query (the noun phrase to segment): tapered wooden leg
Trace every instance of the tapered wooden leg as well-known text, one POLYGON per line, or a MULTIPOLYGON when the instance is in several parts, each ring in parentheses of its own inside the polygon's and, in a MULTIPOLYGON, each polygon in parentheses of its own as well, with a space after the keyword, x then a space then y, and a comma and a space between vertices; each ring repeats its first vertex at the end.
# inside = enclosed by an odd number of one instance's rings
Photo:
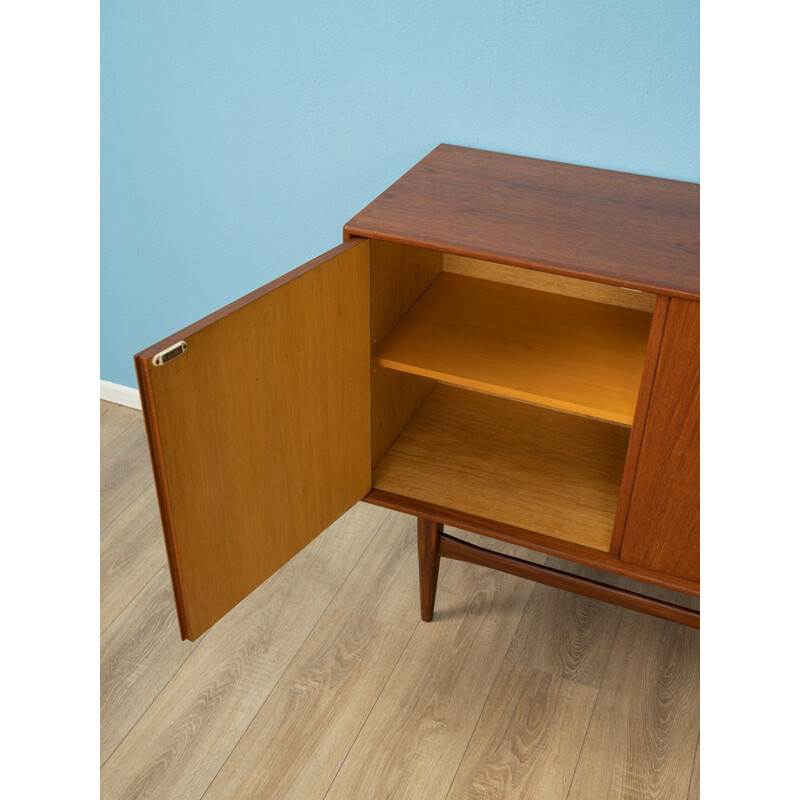
POLYGON ((424 518, 418 517, 418 549, 421 613, 421 620, 426 621, 431 621, 433 616, 438 577, 440 558, 440 538, 443 531, 443 525, 424 518))

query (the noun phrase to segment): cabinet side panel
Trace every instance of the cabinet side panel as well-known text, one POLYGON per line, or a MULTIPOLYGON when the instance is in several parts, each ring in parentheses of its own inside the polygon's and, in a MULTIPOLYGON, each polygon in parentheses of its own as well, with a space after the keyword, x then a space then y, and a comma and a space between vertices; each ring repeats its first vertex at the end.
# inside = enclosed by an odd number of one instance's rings
POLYGON ((374 470, 391 446, 438 383, 430 378, 373 366, 371 380, 371 409, 372 429, 371 450, 372 454, 371 465, 374 470))
POLYGON ((610 551, 614 555, 619 556, 641 446, 643 437, 648 409, 670 300, 667 296, 660 295, 657 299, 653 314, 633 421, 620 490, 610 551))
MULTIPOLYGON (((378 240, 370 240, 370 297, 372 348, 378 344, 433 282, 442 270, 442 253, 378 240)), ((371 372, 371 408, 372 430, 371 434, 372 468, 376 466, 394 441, 436 385, 435 380, 375 367, 371 372)))
POLYGON ((700 311, 699 302, 672 298, 670 302, 634 482, 620 553, 620 560, 699 583, 700 573, 699 544, 699 367, 700 311))
POLYGON ((432 283, 442 270, 443 253, 425 249, 376 240, 370 240, 370 324, 373 344, 379 342, 403 316, 432 283))

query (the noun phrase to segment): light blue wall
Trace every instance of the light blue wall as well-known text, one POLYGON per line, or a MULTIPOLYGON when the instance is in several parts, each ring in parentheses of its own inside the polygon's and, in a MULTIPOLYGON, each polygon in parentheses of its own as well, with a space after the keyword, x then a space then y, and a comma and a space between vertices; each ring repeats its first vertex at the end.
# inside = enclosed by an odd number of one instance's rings
POLYGON ((543 0, 386 2, 313 0, 104 0, 101 9, 102 130, 101 377, 134 387, 133 353, 340 242, 342 224, 436 145, 443 142, 691 181, 699 181, 699 12, 697 0, 543 0))

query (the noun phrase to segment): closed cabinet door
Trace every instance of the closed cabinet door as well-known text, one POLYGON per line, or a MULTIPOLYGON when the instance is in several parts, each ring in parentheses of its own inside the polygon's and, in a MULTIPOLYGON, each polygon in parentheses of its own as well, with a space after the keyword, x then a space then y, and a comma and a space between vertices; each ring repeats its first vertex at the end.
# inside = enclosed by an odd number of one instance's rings
POLYGON ((699 302, 672 298, 669 303, 665 325, 623 537, 620 557, 623 561, 695 582, 700 579, 699 536, 699 474, 700 466, 699 425, 700 311, 699 302))
POLYGON ((370 395, 369 242, 356 238, 137 355, 135 360, 182 637, 194 640, 370 490, 370 395))

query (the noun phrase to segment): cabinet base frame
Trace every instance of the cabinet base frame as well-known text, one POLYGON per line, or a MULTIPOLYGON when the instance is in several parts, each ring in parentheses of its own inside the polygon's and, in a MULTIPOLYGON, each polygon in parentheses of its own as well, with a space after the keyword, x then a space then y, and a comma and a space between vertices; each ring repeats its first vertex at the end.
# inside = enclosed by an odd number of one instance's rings
POLYGON ((617 556, 507 525, 404 496, 373 488, 363 501, 405 513, 417 517, 421 517, 453 527, 493 538, 597 569, 695 597, 701 596, 699 583, 653 571, 630 563, 622 563, 617 556))
POLYGON ((700 612, 569 573, 483 548, 443 533, 443 524, 423 517, 418 517, 418 545, 421 609, 421 617, 424 622, 432 620, 441 557, 477 564, 540 583, 696 628, 700 628, 700 612))

